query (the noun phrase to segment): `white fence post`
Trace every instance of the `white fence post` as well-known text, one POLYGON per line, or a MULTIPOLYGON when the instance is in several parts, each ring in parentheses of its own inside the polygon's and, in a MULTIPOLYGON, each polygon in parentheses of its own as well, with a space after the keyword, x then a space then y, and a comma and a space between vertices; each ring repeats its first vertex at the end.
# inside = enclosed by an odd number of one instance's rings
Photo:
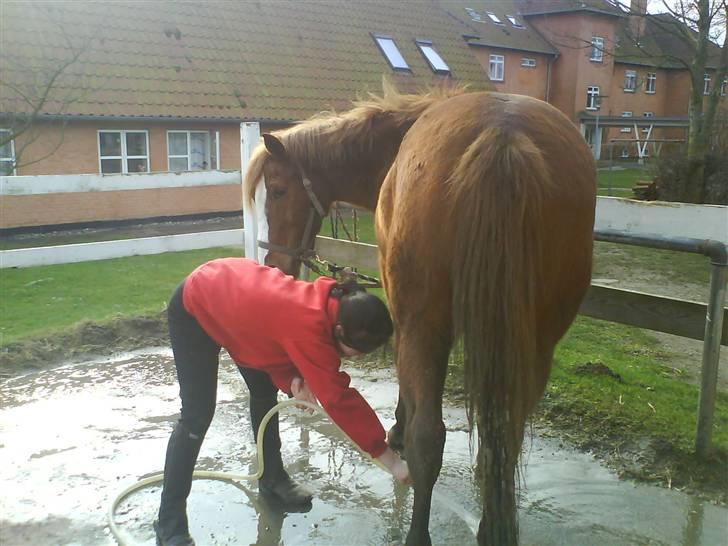
MULTIPOLYGON (((245 257, 257 260, 258 255, 257 251, 258 229, 258 224, 256 214, 255 207, 251 206, 246 196, 243 193, 244 244, 245 257)), ((260 140, 260 126, 258 122, 244 122, 240 124, 241 144, 240 150, 241 156, 241 183, 245 180, 248 164, 255 148, 258 144, 260 140)))

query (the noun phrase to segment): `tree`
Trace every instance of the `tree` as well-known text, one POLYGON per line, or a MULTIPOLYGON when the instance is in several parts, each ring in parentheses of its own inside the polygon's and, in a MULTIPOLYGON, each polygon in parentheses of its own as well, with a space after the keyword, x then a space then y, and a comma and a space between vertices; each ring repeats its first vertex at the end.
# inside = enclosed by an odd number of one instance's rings
MULTIPOLYGON (((662 4, 669 17, 652 16, 624 4, 618 3, 630 17, 639 18, 649 17, 652 25, 680 43, 679 53, 663 53, 664 58, 683 67, 690 74, 690 88, 688 110, 689 124, 685 171, 674 197, 678 200, 697 203, 704 201, 706 194, 706 163, 715 134, 722 84, 728 76, 728 33, 726 27, 728 16, 728 0, 662 0, 662 4), (714 77, 707 100, 704 93, 705 83, 704 77, 708 72, 711 51, 715 51, 715 41, 720 35, 722 44, 719 56, 713 59, 714 77)), ((655 56, 642 41, 643 36, 633 30, 629 35, 636 47, 646 55, 655 56)), ((645 27, 637 24, 636 29, 645 27)))
POLYGON ((74 38, 63 21, 54 17, 56 11, 50 6, 27 5, 19 9, 27 10, 24 17, 41 19, 50 30, 61 35, 65 47, 55 49, 51 54, 38 59, 30 65, 28 59, 14 57, 8 48, 0 48, 0 126, 3 130, 0 134, 0 149, 14 142, 15 152, 13 169, 40 161, 52 155, 62 145, 64 130, 42 157, 36 157, 31 161, 22 161, 24 151, 43 134, 37 126, 42 118, 60 119, 71 105, 83 97, 76 91, 70 92, 64 91, 63 79, 71 77, 69 68, 81 61, 84 54, 89 51, 94 41, 93 37, 74 38))

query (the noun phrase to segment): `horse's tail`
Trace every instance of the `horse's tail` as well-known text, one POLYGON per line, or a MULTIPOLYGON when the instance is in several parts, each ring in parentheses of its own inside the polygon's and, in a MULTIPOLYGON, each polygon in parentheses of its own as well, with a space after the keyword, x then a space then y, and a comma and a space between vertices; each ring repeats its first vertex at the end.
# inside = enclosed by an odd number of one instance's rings
POLYGON ((458 215, 453 268, 453 313, 455 334, 463 338, 468 417, 471 427, 476 423, 478 432, 478 473, 484 506, 484 516, 479 530, 480 544, 506 545, 515 544, 518 539, 515 497, 515 477, 525 421, 535 398, 542 394, 534 377, 546 372, 534 368, 539 362, 537 356, 535 300, 541 254, 539 230, 542 197, 552 184, 540 150, 527 135, 513 128, 495 126, 485 129, 461 158, 450 179, 448 191, 458 215))

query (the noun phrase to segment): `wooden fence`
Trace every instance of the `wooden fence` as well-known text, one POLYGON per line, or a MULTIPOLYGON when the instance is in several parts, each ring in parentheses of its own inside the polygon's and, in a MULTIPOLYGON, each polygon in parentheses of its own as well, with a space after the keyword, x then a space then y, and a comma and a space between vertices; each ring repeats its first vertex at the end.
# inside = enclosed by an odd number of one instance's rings
MULTIPOLYGON (((579 312, 585 316, 671 334, 702 341, 704 336, 707 305, 705 304, 612 287, 593 282, 579 312)), ((356 243, 319 236, 316 245, 319 255, 333 262, 371 271, 378 271, 377 246, 368 244, 356 243)), ((724 309, 721 345, 728 345, 728 309, 724 309)))

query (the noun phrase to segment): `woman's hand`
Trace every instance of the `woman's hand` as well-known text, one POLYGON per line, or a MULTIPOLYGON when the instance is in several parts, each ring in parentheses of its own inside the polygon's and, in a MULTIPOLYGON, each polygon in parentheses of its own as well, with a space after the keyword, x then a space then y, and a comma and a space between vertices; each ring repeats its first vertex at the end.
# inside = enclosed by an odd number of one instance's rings
POLYGON ((390 472, 397 480, 399 482, 405 485, 411 486, 412 482, 407 464, 406 462, 401 459, 399 455, 390 448, 388 446, 385 451, 378 459, 390 472))
MULTIPOLYGON (((293 397, 297 400, 303 401, 318 405, 318 401, 309 388, 304 379, 300 377, 295 377, 291 383, 291 390, 293 397)), ((314 413, 313 409, 303 406, 299 406, 300 409, 304 409, 310 413, 314 413)))

